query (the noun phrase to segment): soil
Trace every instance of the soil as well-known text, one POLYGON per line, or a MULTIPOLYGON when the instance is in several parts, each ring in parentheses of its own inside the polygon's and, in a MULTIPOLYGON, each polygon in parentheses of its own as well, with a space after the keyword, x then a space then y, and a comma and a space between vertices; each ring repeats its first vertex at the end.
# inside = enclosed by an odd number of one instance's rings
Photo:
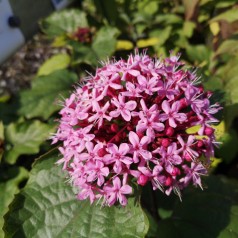
POLYGON ((60 49, 52 48, 49 40, 43 35, 39 33, 39 34, 35 35, 32 40, 28 42, 12 56, 5 62, 0 66, 0 97, 3 95, 9 95, 16 94, 20 89, 29 87, 30 81, 34 78, 36 73, 41 64, 48 58, 59 51, 60 49))

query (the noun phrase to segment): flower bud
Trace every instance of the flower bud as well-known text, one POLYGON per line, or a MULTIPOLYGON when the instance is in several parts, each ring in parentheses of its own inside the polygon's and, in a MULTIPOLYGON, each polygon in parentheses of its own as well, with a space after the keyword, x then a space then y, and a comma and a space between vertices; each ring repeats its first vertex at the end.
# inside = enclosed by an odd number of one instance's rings
POLYGON ((165 130, 165 134, 170 137, 173 136, 174 132, 174 129, 171 127, 167 127, 165 130))
POLYGON ((110 128, 112 132, 116 133, 117 131, 118 133, 119 128, 117 124, 116 123, 112 123, 114 124, 111 124, 110 128))
POLYGON ((161 142, 162 146, 164 146, 166 149, 170 144, 170 140, 168 138, 164 138, 164 140, 163 138, 161 142))
POLYGON ((172 183, 172 178, 171 177, 167 177, 165 181, 165 185, 168 186, 170 186, 172 183))
POLYGON ((204 131, 205 133, 205 135, 210 136, 213 134, 214 130, 214 129, 210 127, 206 127, 204 131))
POLYGON ((99 149, 97 153, 99 157, 102 157, 107 154, 107 152, 105 148, 100 148, 102 149, 99 149))
POLYGON ((148 177, 146 175, 142 174, 141 174, 138 179, 137 182, 139 185, 144 186, 145 186, 148 180, 148 177))

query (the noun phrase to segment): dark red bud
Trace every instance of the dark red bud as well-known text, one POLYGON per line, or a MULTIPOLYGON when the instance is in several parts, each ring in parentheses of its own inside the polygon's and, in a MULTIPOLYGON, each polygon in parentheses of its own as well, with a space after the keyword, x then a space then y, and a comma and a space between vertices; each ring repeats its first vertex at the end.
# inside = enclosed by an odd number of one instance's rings
POLYGON ((174 132, 174 129, 171 127, 167 127, 165 130, 165 134, 170 137, 173 136, 174 132))
POLYGON ((213 134, 214 130, 214 129, 210 127, 206 127, 204 131, 205 133, 205 135, 210 136, 213 134))
POLYGON ((168 186, 170 186, 172 183, 172 178, 171 177, 167 177, 166 182, 165 180, 165 185, 168 186))
POLYGON ((111 124, 110 128, 112 132, 116 133, 117 131, 118 133, 119 128, 117 124, 113 123, 114 124, 111 124))
POLYGON ((197 147, 200 148, 204 145, 203 141, 201 140, 200 139, 197 143, 197 147))
POLYGON ((187 100, 184 98, 179 101, 180 105, 180 110, 187 107, 187 100))
POLYGON ((138 179, 137 182, 139 185, 144 186, 145 186, 148 181, 148 177, 143 174, 141 174, 138 179))
POLYGON ((181 174, 180 170, 176 167, 174 167, 173 170, 172 174, 170 175, 175 176, 176 176, 181 174))
POLYGON ((107 152, 105 148, 100 148, 102 149, 99 149, 97 153, 99 157, 102 157, 107 154, 107 152))
POLYGON ((192 160, 191 156, 187 153, 186 154, 184 157, 185 160, 189 162, 193 161, 192 160))
POLYGON ((166 149, 170 144, 170 140, 167 138, 162 139, 162 143, 161 141, 162 147, 163 145, 166 149))

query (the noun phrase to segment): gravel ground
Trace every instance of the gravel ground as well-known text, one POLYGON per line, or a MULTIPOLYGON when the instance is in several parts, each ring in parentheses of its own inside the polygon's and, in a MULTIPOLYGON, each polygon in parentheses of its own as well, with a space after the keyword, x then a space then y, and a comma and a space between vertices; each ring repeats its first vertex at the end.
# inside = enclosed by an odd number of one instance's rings
POLYGON ((60 51, 58 49, 50 47, 50 41, 46 37, 41 34, 36 34, 33 39, 24 45, 24 46, 5 62, 0 66, 0 95, 11 94, 16 94, 20 89, 24 88, 29 87, 31 81, 34 77, 38 69, 43 62, 52 55, 60 51))

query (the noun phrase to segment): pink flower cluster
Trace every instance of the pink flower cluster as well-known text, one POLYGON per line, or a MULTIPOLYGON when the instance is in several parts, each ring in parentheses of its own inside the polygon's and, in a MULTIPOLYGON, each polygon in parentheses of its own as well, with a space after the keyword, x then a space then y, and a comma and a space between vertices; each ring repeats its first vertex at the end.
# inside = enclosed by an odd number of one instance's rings
POLYGON ((103 199, 103 203, 110 206, 118 202, 122 205, 127 205, 127 196, 133 193, 132 183, 142 186, 151 183, 154 190, 159 189, 169 195, 173 189, 179 196, 181 190, 191 183, 202 188, 200 176, 207 174, 207 168, 214 153, 214 146, 215 142, 214 130, 211 125, 219 121, 212 116, 220 110, 218 103, 211 105, 209 99, 212 93, 204 91, 195 73, 183 69, 183 65, 179 60, 179 55, 170 57, 163 60, 153 59, 145 54, 136 54, 130 55, 127 61, 121 60, 113 62, 108 62, 96 70, 96 74, 86 79, 84 86, 80 87, 64 102, 64 106, 60 113, 61 117, 57 133, 53 137, 53 143, 60 141, 64 143, 59 149, 63 157, 56 163, 63 164, 63 170, 67 171, 74 187, 78 188, 78 200, 90 199, 91 203, 99 199, 103 199), (199 131, 193 134, 187 134, 185 130, 196 125, 200 125, 199 131))

